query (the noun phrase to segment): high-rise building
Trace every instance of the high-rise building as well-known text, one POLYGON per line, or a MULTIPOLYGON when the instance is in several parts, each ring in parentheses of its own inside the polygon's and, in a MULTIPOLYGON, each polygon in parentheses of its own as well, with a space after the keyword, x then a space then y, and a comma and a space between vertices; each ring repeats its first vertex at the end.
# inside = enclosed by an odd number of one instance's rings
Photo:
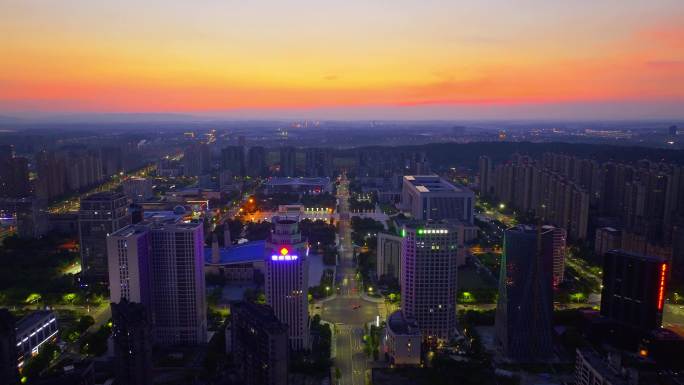
POLYGON ((150 231, 150 224, 140 224, 127 226, 111 234, 107 238, 108 266, 110 294, 110 302, 117 303, 123 300, 142 304, 150 310, 151 302, 150 261, 151 246, 150 231))
POLYGON ((96 185, 104 180, 102 162, 99 151, 89 150, 85 148, 78 148, 64 152, 60 155, 64 161, 66 173, 66 187, 68 192, 76 192, 96 185))
POLYGON ((381 232, 377 234, 377 278, 385 278, 399 280, 401 273, 401 257, 403 237, 392 234, 381 232))
POLYGON ((288 327, 277 318, 271 307, 247 302, 236 302, 231 305, 231 343, 234 363, 244 385, 286 385, 288 381, 288 352, 289 348, 288 333, 288 327))
POLYGON ((111 176, 119 173, 125 170, 124 163, 124 157, 123 152, 121 147, 104 147, 100 149, 100 157, 102 161, 103 172, 105 176, 111 176))
POLYGON ((668 130, 668 134, 671 136, 677 136, 678 134, 678 127, 675 125, 671 125, 668 130))
POLYGON ((154 196, 153 189, 153 180, 145 178, 132 177, 134 178, 129 178, 123 181, 123 190, 125 195, 134 202, 142 202, 154 196))
POLYGON ((553 284, 554 288, 564 281, 565 261, 567 250, 567 233, 565 229, 549 225, 545 225, 541 227, 543 233, 549 233, 549 235, 552 239, 552 252, 553 260, 552 264, 553 272, 553 284))
POLYGON ((296 176, 296 149, 293 147, 287 146, 280 148, 280 175, 286 177, 292 177, 296 176))
POLYGON ((130 224, 132 220, 128 208, 128 201, 124 194, 116 192, 102 192, 90 195, 81 199, 78 221, 82 271, 85 279, 91 282, 106 282, 108 275, 107 236, 130 224))
POLYGON ((30 193, 28 163, 28 159, 21 157, 14 157, 11 152, 10 154, 0 154, 0 197, 17 198, 27 197, 30 193))
POLYGON ((221 150, 221 169, 224 171, 230 171, 234 177, 235 176, 244 177, 246 172, 245 161, 245 151, 244 146, 238 145, 231 146, 227 146, 221 150))
POLYGON ((493 176, 493 166, 491 158, 487 156, 479 156, 479 174, 480 194, 483 196, 489 196, 493 194, 494 183, 493 176))
POLYGON ((622 325, 646 331, 660 327, 662 323, 663 308, 666 295, 666 286, 669 275, 669 265, 664 258, 655 257, 632 253, 621 250, 611 250, 604 254, 603 279, 603 286, 601 298, 601 315, 622 325))
POLYGON ((552 337, 553 287, 552 280, 554 235, 552 230, 537 229, 531 226, 521 225, 506 230, 504 237, 504 246, 499 283, 499 293, 495 320, 496 338, 506 356, 515 361, 526 362, 544 361, 552 357, 553 352, 552 337))
POLYGON ((307 148, 305 151, 305 175, 308 177, 331 177, 333 173, 333 161, 332 152, 330 149, 322 148, 307 148))
POLYGON ((304 350, 309 348, 308 301, 307 297, 308 289, 308 271, 309 267, 308 254, 308 245, 302 238, 297 217, 273 217, 274 229, 267 241, 265 247, 265 291, 267 303, 272 307, 277 318, 283 323, 288 325, 288 334, 290 341, 290 345, 293 350, 304 350))
POLYGON ((36 167, 38 175, 37 194, 49 203, 57 198, 63 196, 66 192, 66 172, 64 160, 59 157, 52 151, 40 151, 36 156, 36 167))
POLYGON ((153 384, 152 361, 152 334, 149 315, 146 307, 139 303, 129 302, 123 298, 120 303, 111 303, 113 329, 112 334, 114 344, 116 384, 139 385, 153 384))
POLYGON ((0 309, 0 377, 6 384, 11 385, 19 384, 19 374, 17 368, 17 360, 18 354, 16 348, 16 339, 15 320, 11 313, 6 309, 0 309))
POLYGON ((203 251, 204 247, 203 224, 199 222, 182 223, 177 220, 166 220, 150 224, 151 234, 151 273, 153 329, 156 343, 164 345, 193 345, 205 343, 207 336, 206 300, 203 251))
POLYGON ((436 175, 418 175, 414 176, 403 176, 403 182, 401 204, 405 211, 409 211, 416 220, 436 220, 449 219, 458 220, 469 224, 473 224, 474 192, 462 186, 456 186, 436 175))
POLYGON ((458 260, 458 242, 456 229, 447 223, 418 221, 406 225, 401 229, 404 237, 401 268, 401 290, 402 310, 405 316, 415 320, 420 328, 424 339, 432 343, 440 341, 448 341, 456 331, 456 311, 458 260))
POLYGON ((184 176, 198 176, 203 175, 209 172, 211 168, 211 155, 209 145, 205 143, 192 143, 185 148, 183 160, 184 172, 184 176))
POLYGON ((261 177, 266 176, 267 171, 266 160, 266 148, 259 146, 255 146, 248 149, 248 160, 247 175, 254 177, 261 177))

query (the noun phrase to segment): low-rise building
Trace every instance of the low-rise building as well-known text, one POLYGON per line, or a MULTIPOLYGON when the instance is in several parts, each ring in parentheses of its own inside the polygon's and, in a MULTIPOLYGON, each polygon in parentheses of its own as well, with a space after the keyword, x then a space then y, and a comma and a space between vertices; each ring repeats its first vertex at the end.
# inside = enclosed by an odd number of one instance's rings
POLYGON ((31 357, 38 354, 40 347, 47 342, 56 340, 59 332, 56 316, 53 312, 44 310, 31 313, 19 320, 16 325, 16 349, 18 353, 18 366, 20 367, 31 357))
POLYGON ((383 339, 383 347, 385 355, 390 363, 396 365, 419 365, 421 362, 421 349, 422 337, 421 332, 416 321, 405 316, 402 311, 396 311, 389 316, 386 324, 385 333, 383 339))

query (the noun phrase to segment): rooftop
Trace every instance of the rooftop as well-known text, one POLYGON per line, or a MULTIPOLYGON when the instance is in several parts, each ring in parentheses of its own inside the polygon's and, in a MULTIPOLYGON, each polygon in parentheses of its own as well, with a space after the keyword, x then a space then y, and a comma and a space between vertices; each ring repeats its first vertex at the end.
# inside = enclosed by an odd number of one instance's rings
POLYGON ((17 334, 22 334, 47 318, 55 318, 55 314, 51 311, 45 310, 40 310, 29 314, 20 319, 16 324, 17 334))
POLYGON ((244 311, 249 313, 249 319, 259 321, 257 322, 265 327, 263 328, 273 332, 283 333, 287 333, 287 326, 279 321, 275 315, 271 307, 267 305, 258 304, 245 301, 239 301, 231 304, 231 309, 233 313, 240 311, 244 311))
POLYGON ((456 186, 437 175, 409 175, 404 177, 404 181, 411 184, 420 193, 452 192, 459 193, 471 193, 471 191, 462 186, 456 186))
POLYGON ((420 336, 420 330, 416 321, 405 317, 402 311, 398 310, 400 311, 396 311, 389 316, 387 324, 389 328, 394 334, 399 335, 411 335, 420 336))
MULTIPOLYGON (((244 243, 227 248, 225 247, 219 249, 220 261, 219 265, 246 263, 260 261, 264 260, 265 241, 263 240, 244 243)), ((211 265, 212 255, 212 248, 207 246, 204 250, 204 258, 206 264, 211 265)))

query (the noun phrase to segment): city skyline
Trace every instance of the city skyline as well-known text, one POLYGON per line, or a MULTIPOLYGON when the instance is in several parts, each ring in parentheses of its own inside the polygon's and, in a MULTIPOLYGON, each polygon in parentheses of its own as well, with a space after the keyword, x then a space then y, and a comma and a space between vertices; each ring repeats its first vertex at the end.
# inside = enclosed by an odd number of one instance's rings
POLYGON ((160 4, 91 3, 79 1, 49 5, 35 1, 10 1, 3 4, 5 19, 0 30, 8 38, 2 43, 3 61, 0 65, 0 114, 12 116, 117 113, 180 113, 223 118, 415 119, 558 118, 681 118, 684 103, 682 54, 684 7, 679 1, 617 3, 613 1, 590 5, 528 1, 522 4, 502 2, 451 4, 436 1, 389 3, 334 2, 242 3, 207 2, 200 6, 177 2, 160 4))

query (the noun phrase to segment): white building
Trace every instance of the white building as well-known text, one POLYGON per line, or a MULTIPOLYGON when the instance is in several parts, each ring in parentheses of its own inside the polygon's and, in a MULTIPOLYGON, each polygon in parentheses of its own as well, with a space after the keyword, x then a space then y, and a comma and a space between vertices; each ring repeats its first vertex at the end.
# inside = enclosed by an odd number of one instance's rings
POLYGON ((385 333, 383 339, 383 349, 390 363, 396 365, 419 365, 421 362, 421 351, 422 337, 421 332, 416 321, 405 317, 402 311, 396 311, 389 316, 386 324, 385 333))
POLYGON ((123 297, 132 302, 146 304, 151 311, 153 328, 156 343, 163 345, 193 345, 205 343, 207 336, 205 278, 204 273, 204 243, 202 222, 181 222, 180 216, 171 215, 146 221, 126 227, 110 235, 107 240, 111 302, 118 303, 123 297))
POLYGON ((151 223, 151 279, 154 334, 157 343, 168 345, 192 345, 205 343, 207 338, 206 299, 204 268, 204 239, 202 222, 184 223, 176 221, 151 223))
POLYGON ((449 340, 456 331, 456 310, 458 261, 458 237, 456 229, 447 222, 425 222, 417 221, 406 225, 401 229, 404 237, 401 268, 401 289, 402 309, 406 317, 414 320, 418 323, 424 339, 432 343, 449 340))
POLYGON ((309 349, 308 298, 308 271, 309 267, 308 254, 308 246, 302 238, 299 230, 297 217, 277 217, 272 218, 275 228, 265 245, 265 291, 267 303, 272 307, 277 318, 282 322, 288 325, 288 333, 291 349, 296 350, 309 349))
POLYGON ((145 225, 130 225, 110 234, 107 238, 108 266, 110 293, 110 301, 117 304, 124 298, 131 302, 140 303, 146 306, 150 305, 150 231, 149 227, 145 225))
POLYGON ((455 219, 469 224, 473 224, 473 213, 475 201, 473 192, 462 186, 456 186, 436 175, 403 176, 401 204, 403 210, 410 213, 413 218, 420 220, 430 220, 455 219))

